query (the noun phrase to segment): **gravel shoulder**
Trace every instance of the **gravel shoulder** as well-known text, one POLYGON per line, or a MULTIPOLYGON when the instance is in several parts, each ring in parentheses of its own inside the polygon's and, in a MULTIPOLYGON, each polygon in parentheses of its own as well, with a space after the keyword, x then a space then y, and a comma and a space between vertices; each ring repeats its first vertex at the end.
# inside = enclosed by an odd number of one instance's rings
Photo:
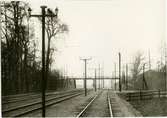
POLYGON ((117 92, 109 92, 111 93, 110 96, 111 97, 115 98, 114 101, 116 104, 117 105, 113 106, 113 111, 116 113, 112 113, 116 116, 114 117, 142 117, 142 114, 138 111, 130 104, 122 98, 119 97, 116 93, 117 92), (116 106, 116 110, 114 110, 115 108, 116 106))
POLYGON ((119 95, 121 99, 125 101, 125 102, 130 105, 127 106, 131 106, 129 108, 131 107, 141 114, 143 116, 149 117, 153 117, 154 115, 154 117, 167 116, 167 98, 164 97, 160 98, 156 98, 145 100, 138 100, 128 101, 124 100, 127 98, 125 97, 127 92, 120 93, 118 92, 119 95))

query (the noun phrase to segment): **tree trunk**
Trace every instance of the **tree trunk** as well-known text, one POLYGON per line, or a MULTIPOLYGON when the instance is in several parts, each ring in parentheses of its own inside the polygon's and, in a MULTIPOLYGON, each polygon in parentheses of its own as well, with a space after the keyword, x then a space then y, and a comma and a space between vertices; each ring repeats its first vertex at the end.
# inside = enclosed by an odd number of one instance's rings
POLYGON ((25 82, 26 92, 29 92, 29 84, 27 72, 27 58, 28 50, 26 46, 25 48, 25 52, 24 56, 25 54, 24 59, 24 76, 25 82))

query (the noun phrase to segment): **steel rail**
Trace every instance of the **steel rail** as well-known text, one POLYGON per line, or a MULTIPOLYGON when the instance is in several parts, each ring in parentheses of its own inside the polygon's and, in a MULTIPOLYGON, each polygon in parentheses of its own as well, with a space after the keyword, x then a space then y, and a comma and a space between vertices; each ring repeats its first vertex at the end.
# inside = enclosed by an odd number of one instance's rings
POLYGON ((76 117, 77 118, 81 117, 86 111, 88 108, 99 95, 100 93, 96 95, 93 97, 93 98, 84 108, 76 117))
POLYGON ((108 102, 109 110, 110 117, 113 117, 113 114, 111 104, 111 100, 109 96, 109 91, 107 94, 107 98, 108 102))

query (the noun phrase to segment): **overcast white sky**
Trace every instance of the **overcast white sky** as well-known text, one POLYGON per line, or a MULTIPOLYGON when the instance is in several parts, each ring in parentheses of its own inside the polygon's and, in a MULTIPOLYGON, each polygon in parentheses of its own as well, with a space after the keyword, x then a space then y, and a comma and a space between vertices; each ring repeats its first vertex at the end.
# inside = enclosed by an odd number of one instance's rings
MULTIPOLYGON (((144 52, 146 58, 148 58, 148 51, 150 48, 152 62, 154 65, 155 59, 160 57, 160 52, 159 48, 161 43, 161 41, 165 41, 165 0, 56 0, 29 0, 34 13, 40 13, 40 5, 46 5, 50 8, 55 8, 57 5, 59 9, 59 16, 62 20, 64 22, 69 25, 69 32, 65 39, 61 39, 53 44, 57 46, 59 51, 54 56, 55 61, 52 68, 57 68, 61 69, 65 68, 69 75, 82 76, 83 74, 84 63, 78 59, 81 57, 92 57, 92 59, 88 64, 89 71, 88 72, 91 76, 93 72, 92 68, 98 67, 98 63, 104 66, 104 71, 105 75, 111 75, 114 68, 114 62, 118 63, 118 52, 120 51, 122 54, 123 63, 131 63, 131 59, 133 54, 138 50, 140 50, 144 52)), ((41 31, 35 36, 38 37, 40 35, 41 31)))

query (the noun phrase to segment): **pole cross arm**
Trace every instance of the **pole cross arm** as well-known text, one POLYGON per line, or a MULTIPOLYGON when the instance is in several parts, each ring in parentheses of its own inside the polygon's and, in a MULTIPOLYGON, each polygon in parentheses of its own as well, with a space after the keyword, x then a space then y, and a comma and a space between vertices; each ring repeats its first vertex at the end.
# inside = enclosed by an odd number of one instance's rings
MULTIPOLYGON (((57 15, 51 15, 48 14, 44 15, 46 17, 57 17, 57 15)), ((42 17, 43 15, 30 15, 30 17, 42 17)))
MULTIPOLYGON (((43 13, 40 15, 34 15, 36 14, 32 15, 31 14, 32 9, 30 8, 29 7, 28 12, 30 17, 57 17, 58 15, 58 8, 55 9, 55 13, 54 13, 49 9, 48 8, 49 14, 44 14, 46 13, 43 14, 43 13)), ((46 6, 41 6, 41 9, 43 9, 45 13, 45 9, 46 8, 48 7, 46 6)))
POLYGON ((42 15, 30 15, 30 17, 42 17, 42 15))
POLYGON ((49 17, 57 17, 57 13, 56 15, 52 14, 54 15, 49 14, 51 15, 47 14, 44 16, 49 17))

